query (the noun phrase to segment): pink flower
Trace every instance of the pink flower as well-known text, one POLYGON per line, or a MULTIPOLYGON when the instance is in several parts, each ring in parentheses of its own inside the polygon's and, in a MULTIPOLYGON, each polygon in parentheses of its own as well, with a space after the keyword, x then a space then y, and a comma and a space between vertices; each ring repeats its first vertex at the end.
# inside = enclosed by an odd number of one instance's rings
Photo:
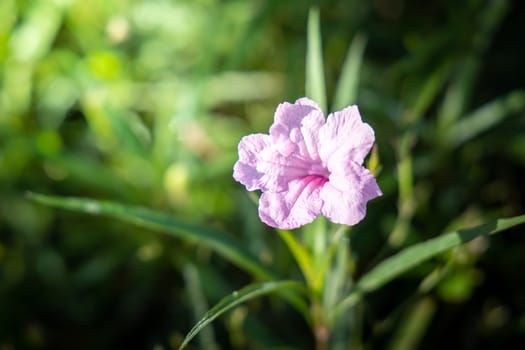
POLYGON ((366 202, 382 194, 372 174, 362 165, 375 140, 373 129, 367 124, 362 122, 357 106, 351 106, 337 112, 329 114, 326 120, 318 105, 307 98, 300 98, 293 104, 285 102, 277 107, 269 134, 254 134, 243 137, 238 145, 239 159, 234 166, 233 177, 250 191, 259 190, 263 191, 259 203, 259 216, 263 222, 273 227, 284 229, 293 229, 311 222, 321 214, 335 223, 354 225, 363 219, 366 213, 366 202))

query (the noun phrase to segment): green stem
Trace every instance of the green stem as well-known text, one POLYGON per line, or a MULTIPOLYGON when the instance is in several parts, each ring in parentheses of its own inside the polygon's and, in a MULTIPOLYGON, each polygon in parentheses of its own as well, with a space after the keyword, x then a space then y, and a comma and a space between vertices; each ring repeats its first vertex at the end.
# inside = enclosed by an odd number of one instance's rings
POLYGON ((328 350, 331 332, 330 328, 327 324, 324 316, 323 309, 318 299, 312 302, 311 310, 313 322, 312 325, 312 331, 315 338, 315 350, 328 350))

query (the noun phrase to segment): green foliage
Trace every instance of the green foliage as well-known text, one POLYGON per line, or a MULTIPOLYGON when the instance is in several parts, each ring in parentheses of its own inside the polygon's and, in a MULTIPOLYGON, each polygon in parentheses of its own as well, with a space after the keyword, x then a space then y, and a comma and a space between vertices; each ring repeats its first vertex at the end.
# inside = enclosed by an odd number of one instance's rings
POLYGON ((306 80, 305 91, 307 96, 317 102, 321 109, 326 112, 327 108, 326 100, 325 77, 324 72, 322 43, 321 34, 319 9, 313 8, 309 10, 307 30, 308 34, 306 60, 306 80))
POLYGON ((525 52, 521 44, 523 4, 509 1, 442 1, 419 6, 406 2, 324 1, 313 11, 305 1, 196 1, 0 0, 0 325, 0 348, 55 349, 153 348, 176 349, 209 305, 220 305, 208 316, 219 317, 191 347, 311 349, 325 315, 337 305, 354 305, 334 321, 331 347, 426 349, 464 346, 495 349, 515 347, 522 340, 524 308, 520 300, 525 282, 519 268, 525 263, 523 227, 510 229, 507 234, 478 238, 446 252, 427 241, 459 243, 457 235, 433 236, 440 232, 453 232, 523 214, 525 151, 523 85, 525 52), (301 232, 275 232, 262 225, 250 197, 230 178, 240 137, 252 132, 266 132, 278 103, 308 94, 328 112, 355 103, 376 132, 377 151, 369 161, 385 195, 369 204, 367 218, 348 234, 331 229, 322 220, 301 232), (94 202, 102 215, 67 212, 42 205, 38 202, 85 212, 94 202), (316 293, 304 295, 287 288, 303 284, 316 293), (234 290, 251 299, 247 305, 236 305, 243 300, 229 295, 234 290), (371 293, 356 298, 356 287, 371 293), (27 191, 43 196, 26 197, 27 191))
POLYGON ((221 231, 192 224, 163 213, 156 212, 145 208, 126 206, 116 203, 77 198, 64 198, 34 194, 29 194, 30 198, 37 202, 50 206, 83 212, 88 214, 103 215, 118 219, 151 229, 162 231, 184 240, 203 244, 208 246, 218 253, 259 278, 268 279, 272 278, 273 274, 253 256, 249 254, 243 246, 233 237, 221 231))
POLYGON ((180 349, 184 348, 194 336, 215 319, 232 308, 240 304, 263 295, 271 293, 275 293, 281 290, 297 289, 304 292, 304 287, 299 283, 295 281, 274 281, 249 285, 238 291, 235 291, 230 295, 221 300, 220 302, 207 312, 204 316, 190 331, 179 348, 180 349))
POLYGON ((411 246, 391 257, 382 261, 372 270, 364 275, 356 284, 354 291, 342 301, 336 312, 340 313, 357 301, 361 294, 372 292, 389 282, 408 270, 435 256, 448 250, 458 245, 463 244, 473 239, 482 235, 491 235, 502 231, 525 222, 525 215, 520 216, 507 219, 502 219, 473 228, 461 230, 440 235, 439 237, 411 246))

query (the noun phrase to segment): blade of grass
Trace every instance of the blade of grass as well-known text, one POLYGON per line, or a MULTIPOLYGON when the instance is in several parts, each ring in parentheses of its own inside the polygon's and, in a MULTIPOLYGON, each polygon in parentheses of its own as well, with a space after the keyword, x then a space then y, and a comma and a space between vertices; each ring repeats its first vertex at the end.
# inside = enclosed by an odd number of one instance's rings
POLYGON ((450 62, 445 62, 439 67, 426 79, 417 93, 415 99, 411 105, 411 111, 415 114, 414 121, 422 119, 445 85, 450 74, 451 66, 450 62))
POLYGON ((27 14, 20 25, 17 26, 13 33, 10 41, 12 54, 17 60, 21 61, 34 63, 43 57, 51 48, 62 23, 64 12, 64 8, 57 2, 31 2, 27 14))
POLYGON ((449 249, 469 241, 479 236, 495 234, 515 226, 525 223, 525 215, 509 218, 499 219, 477 227, 455 231, 448 233, 418 244, 414 245, 403 250, 391 257, 386 259, 380 263, 374 268, 363 276, 358 282, 355 289, 337 305, 334 311, 334 317, 353 305, 360 299, 363 294, 376 290, 408 270, 429 259, 449 249))
POLYGON ((308 27, 306 67, 306 87, 305 85, 306 96, 312 99, 320 106, 322 110, 326 112, 326 93, 324 71, 323 65, 322 46, 319 9, 317 8, 311 8, 308 17, 308 27))
POLYGON ((308 285, 315 290, 318 291, 319 286, 315 286, 315 272, 314 268, 312 264, 312 258, 307 250, 297 239, 290 231, 284 230, 277 230, 281 238, 287 246, 290 251, 294 257, 308 285))
POLYGON ((525 91, 519 90, 499 98, 480 107, 451 126, 446 135, 444 144, 450 147, 456 147, 473 138, 497 124, 513 113, 517 113, 525 110, 525 91))
POLYGON ((476 81, 480 66, 480 59, 474 56, 466 58, 464 62, 458 67, 457 72, 453 77, 449 86, 447 87, 444 98, 438 113, 438 130, 441 134, 439 136, 443 137, 451 126, 456 122, 465 111, 466 106, 469 104, 470 98, 476 81))
POLYGON ((39 203, 50 206, 95 215, 102 215, 114 218, 140 226, 164 232, 172 236, 194 242, 198 242, 207 245, 228 260, 245 270, 262 279, 271 279, 275 277, 274 273, 264 266, 257 258, 250 254, 244 246, 232 236, 224 232, 215 229, 186 222, 163 213, 144 208, 125 205, 107 201, 100 201, 82 198, 51 196, 29 193, 29 198, 39 203))
POLYGON ((362 62, 367 39, 364 35, 357 33, 353 39, 350 45, 344 62, 335 93, 332 109, 335 111, 340 110, 352 104, 355 104, 357 99, 358 86, 359 82, 359 73, 362 62))
POLYGON ((189 331, 179 349, 180 350, 184 348, 191 340, 194 337, 205 327, 218 317, 229 310, 238 305, 254 298, 272 293, 294 289, 304 291, 304 285, 296 281, 288 280, 278 281, 262 283, 251 284, 238 291, 236 291, 224 298, 203 316, 199 322, 189 331))
POLYGON ((408 350, 417 349, 421 340, 428 328, 436 309, 435 303, 429 296, 420 300, 411 308, 403 319, 402 323, 393 338, 392 343, 389 349, 395 350, 400 349, 408 350))
MULTIPOLYGON (((203 288, 199 274, 198 268, 192 264, 186 264, 183 269, 183 275, 185 280, 188 296, 191 302, 190 305, 192 308, 195 323, 199 320, 199 317, 209 309, 206 299, 203 292, 203 288)), ((203 329, 199 336, 199 344, 201 348, 213 350, 217 350, 219 348, 215 340, 215 335, 212 328, 203 329)))

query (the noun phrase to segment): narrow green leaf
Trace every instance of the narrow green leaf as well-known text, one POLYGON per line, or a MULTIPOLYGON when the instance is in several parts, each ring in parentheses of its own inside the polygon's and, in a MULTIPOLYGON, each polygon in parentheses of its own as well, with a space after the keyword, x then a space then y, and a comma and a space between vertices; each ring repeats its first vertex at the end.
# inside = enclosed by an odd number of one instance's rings
POLYGON ((136 114, 107 105, 104 105, 101 109, 111 124, 113 132, 119 143, 117 144, 125 146, 126 150, 135 155, 140 155, 147 158, 147 149, 151 137, 147 128, 136 114))
MULTIPOLYGON (((198 323, 199 317, 209 309, 203 290, 203 284, 197 267, 192 264, 186 264, 183 269, 183 274, 185 281, 186 288, 194 318, 193 321, 198 323)), ((202 330, 198 337, 199 347, 204 349, 217 350, 219 348, 215 340, 215 335, 212 328, 209 328, 202 330)))
POLYGON ((376 176, 381 172, 382 168, 380 161, 377 145, 378 144, 375 144, 372 149, 370 156, 367 161, 366 164, 366 168, 375 176, 376 176))
POLYGON ((212 228, 204 227, 175 218, 167 214, 140 207, 129 206, 113 202, 71 197, 60 197, 29 193, 28 197, 39 203, 54 207, 97 215, 102 215, 114 218, 140 226, 164 232, 170 235, 190 241, 205 244, 236 265, 262 279, 274 279, 274 273, 267 269, 257 258, 250 254, 244 246, 232 236, 224 232, 212 228))
POLYGON ((287 246, 290 251, 294 257, 308 285, 316 290, 315 281, 315 271, 313 265, 312 257, 305 247, 304 247, 290 231, 284 230, 277 230, 281 238, 287 246))
POLYGON ((516 113, 525 109, 525 91, 517 90, 503 97, 497 99, 482 106, 467 116, 463 118, 450 127, 450 129, 445 136, 445 140, 444 144, 450 147, 455 147, 475 137, 484 131, 494 126, 512 113, 516 113))
POLYGON ((435 100, 438 95, 442 90, 450 74, 451 66, 449 62, 446 62, 439 67, 426 79, 417 93, 414 101, 412 102, 411 107, 412 112, 415 113, 414 120, 420 120, 435 100))
POLYGON ((365 36, 358 33, 353 39, 346 56, 336 90, 332 108, 335 111, 340 110, 352 104, 355 104, 357 99, 358 86, 359 82, 359 73, 361 66, 367 40, 365 36))
POLYGON ((352 256, 350 254, 348 239, 344 238, 339 240, 338 244, 330 247, 335 249, 335 258, 333 251, 329 251, 327 255, 330 256, 330 260, 333 260, 333 267, 326 272, 323 297, 323 308, 326 310, 331 310, 344 295, 350 291, 353 282, 351 276, 349 277, 350 266, 354 263, 352 256))
POLYGON ((380 263, 373 269, 362 277, 357 284, 353 292, 340 302, 335 311, 336 315, 353 305, 359 300, 362 294, 376 290, 408 270, 429 259, 449 249, 469 241, 479 236, 495 234, 517 225, 525 223, 525 214, 511 218, 501 219, 473 228, 460 230, 451 232, 412 246, 405 249, 380 263))
POLYGON ((483 57, 487 49, 493 35, 501 20, 508 11, 508 6, 505 2, 494 1, 488 3, 483 10, 479 13, 479 17, 476 21, 480 22, 480 28, 478 29, 475 44, 475 48, 472 52, 458 67, 446 92, 438 114, 438 135, 441 139, 445 138, 442 144, 447 145, 448 140, 447 133, 450 127, 454 127, 455 122, 465 113, 465 109, 470 102, 470 97, 475 86, 480 69, 483 57))
POLYGON ((301 291, 305 290, 304 285, 296 281, 288 280, 283 281, 278 281, 252 284, 247 286, 240 290, 235 292, 224 298, 203 316, 203 317, 189 332, 179 348, 179 350, 183 349, 191 340, 196 335, 205 327, 218 317, 227 311, 240 304, 260 296, 280 291, 284 291, 292 289, 296 289, 301 291))
POLYGON ((391 345, 387 348, 394 350, 398 349, 409 350, 418 348, 421 340, 427 330, 436 310, 436 304, 429 296, 416 302, 407 312, 401 320, 401 324, 398 328, 394 336, 391 345))
POLYGON ((59 2, 32 2, 26 11, 24 16, 20 19, 20 24, 16 26, 9 43, 11 44, 10 50, 16 61, 31 62, 36 62, 49 52, 52 46, 63 20, 64 10, 62 6, 59 6, 59 2))
POLYGON ((489 235, 494 234, 519 224, 525 223, 525 215, 505 219, 500 219, 474 228, 455 231, 415 245, 405 249, 397 254, 385 260, 364 276, 360 280, 357 285, 360 290, 367 292, 377 289, 409 269, 434 256, 456 246, 469 241, 481 235, 489 235))
POLYGON ((309 12, 308 21, 307 53, 306 62, 306 87, 305 85, 306 96, 312 99, 320 106, 322 110, 326 112, 326 93, 324 73, 323 63, 321 34, 320 25, 320 17, 318 8, 311 8, 309 12))
POLYGON ((470 96, 474 87, 481 63, 479 57, 474 56, 466 58, 460 65, 454 75, 451 82, 446 90, 444 98, 438 113, 438 130, 441 134, 440 136, 444 135, 450 126, 453 126, 455 123, 465 111, 466 107, 470 101, 470 96))

